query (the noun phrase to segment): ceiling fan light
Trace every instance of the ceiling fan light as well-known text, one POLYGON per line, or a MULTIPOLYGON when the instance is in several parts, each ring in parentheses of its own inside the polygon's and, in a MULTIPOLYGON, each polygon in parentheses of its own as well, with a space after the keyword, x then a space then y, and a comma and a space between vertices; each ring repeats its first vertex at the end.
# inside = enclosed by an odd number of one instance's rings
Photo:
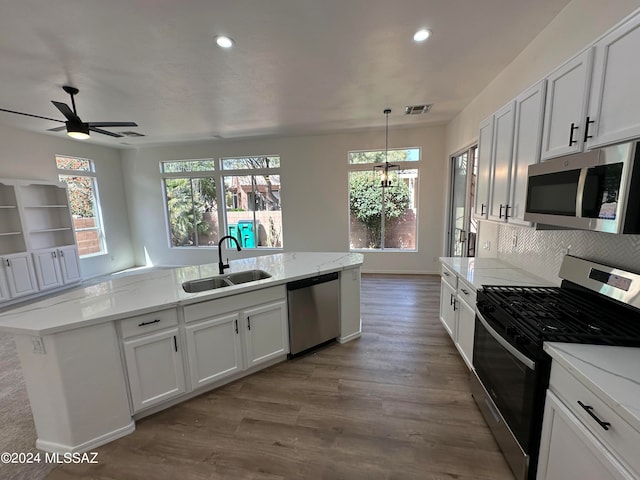
POLYGON ((89 126, 85 124, 70 124, 70 122, 67 122, 67 135, 75 139, 84 140, 90 138, 89 131, 89 126))

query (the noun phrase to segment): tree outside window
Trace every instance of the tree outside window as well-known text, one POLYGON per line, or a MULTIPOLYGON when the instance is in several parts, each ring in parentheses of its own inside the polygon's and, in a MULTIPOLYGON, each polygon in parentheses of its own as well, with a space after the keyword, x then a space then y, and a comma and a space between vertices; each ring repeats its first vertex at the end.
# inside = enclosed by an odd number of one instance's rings
POLYGON ((418 168, 403 168, 391 172, 391 187, 382 188, 379 181, 380 173, 372 171, 374 164, 382 164, 387 157, 389 162, 405 167, 419 160, 420 149, 404 149, 400 150, 379 151, 349 152, 349 161, 352 166, 349 175, 350 249, 355 250, 367 249, 376 250, 392 249, 403 250, 416 250, 417 216, 417 190, 418 168))

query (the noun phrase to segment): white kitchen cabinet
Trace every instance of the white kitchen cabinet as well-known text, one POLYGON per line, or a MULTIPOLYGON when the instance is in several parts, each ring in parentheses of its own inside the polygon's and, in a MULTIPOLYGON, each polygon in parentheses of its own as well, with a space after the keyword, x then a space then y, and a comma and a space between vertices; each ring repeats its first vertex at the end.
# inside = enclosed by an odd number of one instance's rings
POLYGON ((240 333, 240 314, 235 312, 227 315, 215 316, 207 320, 186 325, 186 332, 187 354, 192 388, 195 389, 218 381, 243 369, 242 343, 240 333))
POLYGON ((245 338, 247 369, 288 353, 289 349, 287 314, 287 304, 285 300, 245 310, 243 314, 243 322, 246 326, 245 338))
POLYGON ((7 282, 6 280, 6 276, 3 268, 0 268, 0 302, 6 301, 10 298, 9 293, 7 282))
POLYGON ((179 327, 177 327, 122 341, 133 409, 134 413, 174 398, 186 392, 186 387, 182 355, 179 345, 179 327))
POLYGON ((589 106, 589 121, 595 122, 589 126, 587 147, 591 148, 624 141, 640 137, 640 118, 637 113, 640 109, 640 87, 638 80, 640 73, 640 65, 637 61, 638 49, 640 42, 640 15, 636 15, 600 39, 595 45, 593 73, 589 106))
POLYGON ((564 64, 547 76, 547 89, 542 142, 541 158, 544 160, 568 154, 577 153, 583 150, 585 138, 586 121, 592 70, 593 49, 589 48, 564 64))
POLYGON ((20 297, 38 292, 38 287, 32 261, 30 254, 25 252, 8 255, 3 255, 2 260, 3 264, 9 291, 9 296, 12 298, 20 297))
POLYGON ((612 454, 552 392, 548 391, 545 404, 544 418, 537 474, 537 480, 583 480, 587 479, 602 480, 630 480, 637 478, 630 474, 617 460, 612 454))
POLYGON ((450 336, 455 342, 456 335, 457 313, 456 311, 457 307, 456 288, 450 285, 446 280, 442 279, 441 284, 440 311, 440 320, 450 336))
POLYGON ((492 115, 481 122, 479 128, 478 153, 477 182, 476 182, 474 216, 477 219, 486 219, 488 212, 490 188, 490 178, 492 154, 494 118, 492 115))
POLYGON ((214 383, 239 372, 285 356, 289 352, 286 290, 283 285, 264 289, 249 293, 189 305, 184 308, 187 354, 192 390, 214 383))
POLYGON ((68 245, 57 249, 57 257, 60 263, 60 267, 64 284, 68 284, 80 281, 81 279, 81 275, 78 248, 74 245, 68 245))
POLYGON ((59 261, 57 257, 57 249, 53 248, 39 251, 32 253, 36 276, 40 290, 45 290, 63 285, 62 275, 59 261))
POLYGON ((531 226, 531 222, 525 221, 524 216, 526 205, 528 170, 529 165, 538 163, 540 159, 541 142, 544 114, 546 82, 544 79, 528 89, 515 99, 515 120, 513 140, 513 153, 510 171, 509 194, 506 222, 527 226, 531 226))
POLYGON ((457 318, 456 338, 455 343, 458 350, 469 369, 473 369, 473 350, 475 326, 475 292, 466 285, 459 285, 458 289, 457 318))
POLYGON ((489 183, 489 203, 488 220, 505 221, 508 213, 509 192, 513 149, 514 117, 515 103, 510 102, 499 110, 494 114, 493 129, 493 137, 490 174, 489 183))

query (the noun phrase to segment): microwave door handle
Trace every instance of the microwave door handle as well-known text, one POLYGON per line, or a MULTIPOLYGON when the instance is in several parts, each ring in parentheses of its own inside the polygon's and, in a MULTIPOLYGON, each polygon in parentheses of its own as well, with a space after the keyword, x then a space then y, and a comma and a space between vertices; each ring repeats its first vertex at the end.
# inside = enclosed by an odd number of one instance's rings
POLYGON ((535 362, 530 359, 520 352, 514 347, 491 327, 476 308, 476 315, 484 327, 491 336, 504 348, 521 363, 531 370, 535 370, 535 362))
POLYGON ((589 168, 585 167, 581 169, 580 174, 578 181, 576 200, 576 218, 582 218, 583 207, 584 197, 584 190, 588 173, 589 168))

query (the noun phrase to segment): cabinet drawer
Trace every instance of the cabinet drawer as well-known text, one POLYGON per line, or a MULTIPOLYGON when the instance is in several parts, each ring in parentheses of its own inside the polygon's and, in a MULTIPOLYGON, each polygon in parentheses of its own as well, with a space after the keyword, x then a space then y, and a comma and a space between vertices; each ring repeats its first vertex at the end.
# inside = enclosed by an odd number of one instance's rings
POLYGON ((628 466, 638 474, 640 470, 640 456, 638 456, 638 445, 640 445, 640 433, 633 428, 597 396, 564 368, 553 361, 550 380, 550 390, 554 392, 593 434, 596 438, 614 452, 620 461, 628 466), (604 429, 578 402, 590 408, 591 413, 603 422, 609 422, 608 430, 604 429))
POLYGON ((455 289, 457 288, 457 275, 450 269, 444 265, 442 265, 441 274, 442 279, 446 281, 448 283, 455 289))
POLYGON ((458 279, 457 294, 458 299, 464 301, 470 307, 475 310, 476 300, 476 291, 467 284, 459 280, 458 279))
POLYGON ((125 319, 120 321, 120 326, 122 334, 122 338, 129 338, 138 335, 145 334, 161 330, 178 324, 177 313, 175 309, 169 309, 125 319))

